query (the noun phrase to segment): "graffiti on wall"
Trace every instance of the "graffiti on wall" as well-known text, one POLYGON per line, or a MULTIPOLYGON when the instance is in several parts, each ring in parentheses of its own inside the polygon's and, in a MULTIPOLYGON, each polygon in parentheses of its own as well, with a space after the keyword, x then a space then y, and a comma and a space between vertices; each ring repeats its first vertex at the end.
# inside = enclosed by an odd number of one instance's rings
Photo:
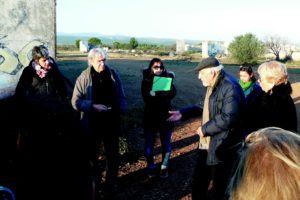
POLYGON ((48 47, 50 55, 56 57, 54 56, 55 48, 55 38, 56 0, 16 0, 10 1, 4 0, 0 0, 0 68, 0 100, 13 95, 17 84, 24 68, 28 65, 31 59, 31 51, 34 46, 43 44, 48 47))
MULTIPOLYGON (((43 42, 36 40, 31 41, 22 48, 19 52, 15 52, 6 46, 5 43, 1 43, 1 37, 0 40, 0 99, 4 99, 5 98, 13 95, 18 81, 23 70, 29 63, 31 59, 31 51, 33 47, 39 45, 43 44, 43 42)), ((6 36, 2 36, 3 39, 6 36)))

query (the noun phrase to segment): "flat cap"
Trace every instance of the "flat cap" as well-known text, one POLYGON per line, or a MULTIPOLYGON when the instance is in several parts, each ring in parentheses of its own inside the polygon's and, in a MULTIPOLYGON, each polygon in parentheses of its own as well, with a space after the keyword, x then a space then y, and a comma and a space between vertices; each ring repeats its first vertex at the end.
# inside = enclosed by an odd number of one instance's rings
POLYGON ((202 70, 203 69, 213 67, 219 66, 220 64, 218 60, 216 58, 212 57, 208 57, 208 58, 203 59, 194 70, 198 72, 202 70))

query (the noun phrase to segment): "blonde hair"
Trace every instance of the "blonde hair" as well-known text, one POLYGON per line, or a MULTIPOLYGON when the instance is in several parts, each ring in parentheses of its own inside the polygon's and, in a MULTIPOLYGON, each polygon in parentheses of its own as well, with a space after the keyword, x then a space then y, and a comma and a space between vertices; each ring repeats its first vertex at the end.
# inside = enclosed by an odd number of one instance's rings
POLYGON ((232 188, 230 200, 260 200, 264 199, 269 200, 292 200, 300 198, 300 136, 292 132, 276 127, 268 127, 257 131, 250 134, 246 139, 247 148, 246 149, 239 164, 238 169, 231 184, 237 184, 234 186, 231 185, 232 188))
POLYGON ((288 74, 286 66, 282 63, 275 61, 270 61, 264 63, 259 66, 258 70, 257 70, 260 76, 261 77, 265 77, 268 82, 274 82, 276 86, 282 83, 287 83, 288 78, 288 74))

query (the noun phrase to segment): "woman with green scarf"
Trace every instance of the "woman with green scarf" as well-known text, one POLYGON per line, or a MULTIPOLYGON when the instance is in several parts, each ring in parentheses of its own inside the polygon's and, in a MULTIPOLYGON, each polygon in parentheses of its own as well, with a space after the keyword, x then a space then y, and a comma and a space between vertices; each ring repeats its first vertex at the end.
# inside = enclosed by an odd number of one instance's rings
POLYGON ((255 102, 257 102, 257 97, 263 93, 261 88, 259 84, 257 82, 251 65, 247 64, 242 64, 244 65, 240 66, 239 73, 239 83, 241 86, 243 90, 245 96, 246 104, 245 114, 244 123, 243 128, 244 126, 244 137, 245 137, 250 133, 253 131, 252 123, 256 116, 255 117, 256 114, 252 112, 255 110, 255 102))
POLYGON ((239 78, 240 76, 239 83, 243 90, 245 96, 246 102, 248 107, 251 107, 252 104, 258 95, 262 91, 260 86, 259 85, 256 81, 253 70, 251 65, 247 64, 242 64, 244 65, 240 66, 239 73, 239 78))

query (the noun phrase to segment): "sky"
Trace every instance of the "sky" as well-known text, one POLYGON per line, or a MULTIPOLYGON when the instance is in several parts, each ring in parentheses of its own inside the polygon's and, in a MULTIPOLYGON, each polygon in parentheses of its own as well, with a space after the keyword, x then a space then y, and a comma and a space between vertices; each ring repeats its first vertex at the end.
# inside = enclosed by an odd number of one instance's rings
POLYGON ((201 40, 221 40, 230 42, 237 36, 252 33, 262 40, 269 35, 276 35, 286 39, 292 43, 300 44, 300 29, 299 25, 300 15, 300 0, 56 0, 57 6, 57 32, 72 33, 94 33, 108 35, 123 35, 133 37, 146 37, 201 40))

